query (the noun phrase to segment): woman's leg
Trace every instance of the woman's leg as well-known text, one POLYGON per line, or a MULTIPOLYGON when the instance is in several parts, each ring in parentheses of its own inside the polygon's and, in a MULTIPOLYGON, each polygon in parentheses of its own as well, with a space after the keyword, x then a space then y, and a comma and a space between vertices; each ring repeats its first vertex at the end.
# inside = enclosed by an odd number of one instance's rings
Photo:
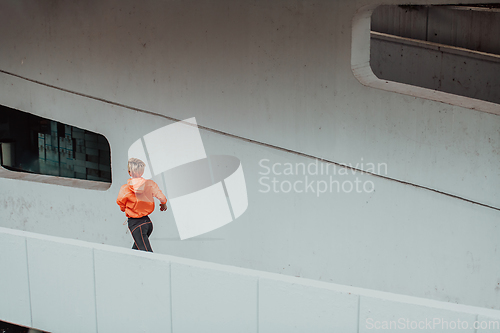
POLYGON ((131 232, 134 242, 132 249, 136 249, 144 251, 153 252, 149 240, 149 236, 152 232, 152 223, 147 216, 139 219, 129 219, 129 229, 131 232))

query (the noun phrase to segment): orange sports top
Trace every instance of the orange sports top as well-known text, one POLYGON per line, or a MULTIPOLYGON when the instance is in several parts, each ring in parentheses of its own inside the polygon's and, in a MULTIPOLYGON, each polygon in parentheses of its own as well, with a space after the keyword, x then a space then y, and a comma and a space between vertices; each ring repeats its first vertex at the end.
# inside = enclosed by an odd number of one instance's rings
POLYGON ((163 204, 167 202, 165 195, 161 191, 156 183, 152 180, 147 180, 141 177, 137 178, 130 178, 127 183, 128 184, 121 186, 116 203, 120 206, 121 211, 125 212, 127 217, 138 218, 148 215, 154 211, 154 196, 163 204))

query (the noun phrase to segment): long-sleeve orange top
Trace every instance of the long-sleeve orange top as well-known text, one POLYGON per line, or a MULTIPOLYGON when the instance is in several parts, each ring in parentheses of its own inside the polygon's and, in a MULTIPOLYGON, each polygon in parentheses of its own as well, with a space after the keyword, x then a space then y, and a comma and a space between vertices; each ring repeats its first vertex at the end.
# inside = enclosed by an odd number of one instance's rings
POLYGON ((159 199, 162 204, 166 203, 167 199, 153 180, 147 180, 141 177, 137 178, 130 178, 127 183, 128 184, 121 186, 116 203, 120 206, 121 211, 125 212, 127 217, 138 218, 151 214, 154 210, 154 198, 159 199))

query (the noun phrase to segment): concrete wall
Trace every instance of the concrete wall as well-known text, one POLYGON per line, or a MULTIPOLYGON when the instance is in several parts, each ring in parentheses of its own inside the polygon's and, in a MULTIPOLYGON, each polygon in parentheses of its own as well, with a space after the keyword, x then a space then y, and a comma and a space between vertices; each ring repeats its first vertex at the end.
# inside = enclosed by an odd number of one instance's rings
POLYGON ((469 49, 487 53, 500 54, 500 42, 494 33, 500 29, 500 8, 494 8, 459 6, 378 6, 373 14, 371 27, 373 31, 394 35, 469 49))
MULTIPOLYGON (((26 1, 1 1, 0 34, 4 51, 0 55, 0 104, 106 135, 111 147, 113 185, 104 191, 0 178, 3 227, 130 248, 132 240, 123 223, 125 218, 114 203, 120 186, 127 180, 126 163, 128 146, 144 134, 177 120, 196 116, 208 154, 229 154, 241 159, 247 183, 249 208, 238 220, 212 232, 188 241, 179 241, 171 211, 152 213, 155 229, 151 243, 156 252, 317 280, 450 302, 500 309, 500 255, 496 250, 500 233, 500 172, 500 118, 494 114, 364 86, 355 77, 351 69, 352 21, 356 11, 371 1, 175 1, 127 1, 48 2, 26 1), (278 163, 276 172, 283 172, 283 163, 314 163, 316 158, 358 166, 354 175, 334 174, 333 181, 367 184, 367 191, 304 192, 305 175, 266 175, 265 167, 278 163), (297 184, 299 192, 265 191, 274 176, 280 185, 297 184), (371 170, 370 163, 387 165, 380 170, 371 170)), ((330 175, 308 175, 308 181, 329 185, 330 175)), ((81 250, 82 260, 90 260, 88 251, 81 250)), ((357 28, 369 33, 369 24, 357 28)))
POLYGON ((6 321, 55 333, 62 332, 225 332, 368 332, 392 324, 401 331, 418 328, 433 332, 450 332, 459 329, 464 332, 500 332, 500 311, 422 299, 263 272, 163 255, 155 254, 7 229, 0 227, 0 248, 3 254, 0 261, 6 280, 0 286, 0 320, 6 321), (11 304, 13 290, 17 290, 16 299, 19 304, 11 304), (14 256, 16 261, 8 260, 14 256))
POLYGON ((487 55, 477 52, 469 52, 438 44, 416 41, 384 34, 372 33, 370 59, 371 68, 378 78, 422 87, 500 104, 500 79, 497 75, 500 71, 500 56, 487 55))

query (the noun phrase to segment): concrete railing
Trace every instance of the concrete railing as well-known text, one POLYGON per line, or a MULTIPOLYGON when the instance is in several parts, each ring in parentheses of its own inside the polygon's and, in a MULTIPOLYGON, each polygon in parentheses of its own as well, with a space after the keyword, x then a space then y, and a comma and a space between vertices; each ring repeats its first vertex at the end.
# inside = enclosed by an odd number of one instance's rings
POLYGON ((449 332, 500 332, 500 311, 369 290, 264 272, 163 255, 8 229, 0 228, 0 320, 52 332, 101 332, 219 332, 327 332, 411 331, 449 332))
POLYGON ((375 75, 381 79, 435 90, 499 104, 500 100, 497 87, 500 83, 498 75, 492 74, 500 72, 500 55, 486 53, 430 42, 396 36, 371 31, 371 54, 370 65, 375 75))

